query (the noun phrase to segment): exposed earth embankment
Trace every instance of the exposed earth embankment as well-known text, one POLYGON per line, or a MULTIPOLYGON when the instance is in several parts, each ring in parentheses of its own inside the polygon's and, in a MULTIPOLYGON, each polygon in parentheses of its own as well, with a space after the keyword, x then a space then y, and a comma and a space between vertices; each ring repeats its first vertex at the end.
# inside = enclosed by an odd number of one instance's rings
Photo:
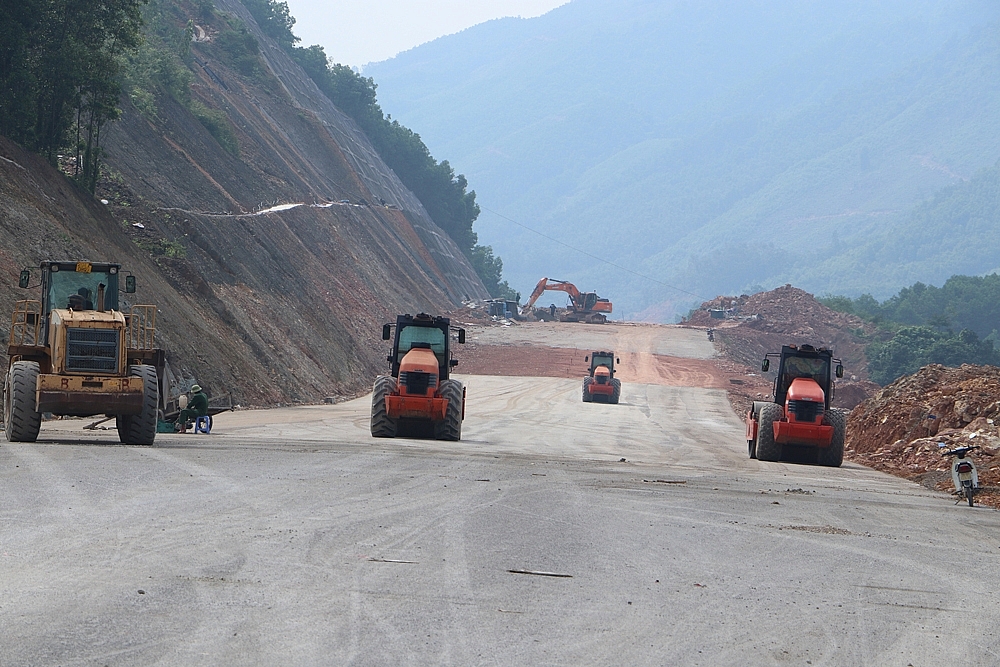
POLYGON ((851 413, 848 424, 847 451, 851 459, 878 469, 886 470, 942 490, 954 489, 950 474, 951 458, 942 457, 942 452, 959 447, 978 445, 972 456, 977 462, 979 481, 984 490, 979 497, 981 501, 996 505, 1000 504, 1000 461, 997 457, 1000 444, 1000 367, 964 365, 958 368, 930 365, 885 387, 851 413))
POLYGON ((543 377, 582 379, 589 371, 588 355, 595 351, 613 351, 617 359, 615 368, 616 376, 624 383, 640 383, 664 386, 710 388, 728 388, 730 375, 711 357, 711 347, 702 337, 691 331, 667 325, 652 325, 631 323, 595 325, 567 323, 532 322, 502 326, 468 325, 467 345, 455 351, 461 362, 457 370, 462 374, 543 377), (673 330, 671 337, 663 336, 664 327, 673 330))

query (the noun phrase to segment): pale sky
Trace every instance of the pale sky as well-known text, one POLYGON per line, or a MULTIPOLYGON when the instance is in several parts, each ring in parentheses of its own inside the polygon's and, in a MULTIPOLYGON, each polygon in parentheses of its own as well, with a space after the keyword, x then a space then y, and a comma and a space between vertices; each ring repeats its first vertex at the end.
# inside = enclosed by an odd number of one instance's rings
POLYGON ((301 38, 300 47, 320 43, 333 61, 356 67, 390 58, 398 53, 445 35, 451 34, 491 19, 512 16, 527 18, 539 16, 568 2, 568 0, 287 0, 291 13, 297 20, 292 32, 301 38))

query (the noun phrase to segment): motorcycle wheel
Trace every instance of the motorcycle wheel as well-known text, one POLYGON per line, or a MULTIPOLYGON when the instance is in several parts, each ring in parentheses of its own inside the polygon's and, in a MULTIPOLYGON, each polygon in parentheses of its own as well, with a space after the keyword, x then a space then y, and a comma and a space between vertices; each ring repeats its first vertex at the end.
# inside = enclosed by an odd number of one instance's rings
POLYGON ((971 484, 970 484, 965 487, 965 494, 967 498, 969 506, 972 507, 974 506, 973 498, 974 494, 974 490, 971 484))

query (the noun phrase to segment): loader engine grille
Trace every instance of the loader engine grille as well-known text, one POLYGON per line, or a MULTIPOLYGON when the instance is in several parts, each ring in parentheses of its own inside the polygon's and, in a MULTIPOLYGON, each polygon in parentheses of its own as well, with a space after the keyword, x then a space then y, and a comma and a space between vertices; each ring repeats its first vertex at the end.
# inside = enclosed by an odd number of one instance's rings
POLYGON ((105 372, 114 373, 118 372, 119 344, 119 338, 118 331, 114 329, 98 329, 68 328, 67 333, 66 371, 89 372, 105 372))
POLYGON ((405 387, 407 394, 414 394, 425 395, 429 387, 432 383, 436 383, 438 375, 429 373, 416 371, 410 371, 399 373, 399 385, 405 387))
POLYGON ((815 422, 817 418, 823 414, 824 409, 823 403, 810 401, 792 400, 788 402, 789 412, 794 415, 797 421, 804 422, 815 422))

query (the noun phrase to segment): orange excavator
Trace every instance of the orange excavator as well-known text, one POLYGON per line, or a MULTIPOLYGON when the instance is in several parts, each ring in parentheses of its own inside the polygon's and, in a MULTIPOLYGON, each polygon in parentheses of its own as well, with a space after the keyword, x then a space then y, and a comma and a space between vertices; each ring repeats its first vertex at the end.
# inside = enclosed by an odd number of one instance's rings
POLYGON ((560 321, 574 322, 603 323, 607 322, 607 314, 612 313, 612 304, 607 298, 600 298, 595 292, 580 292, 577 287, 570 282, 546 278, 542 278, 535 287, 528 300, 522 308, 522 315, 528 315, 537 299, 546 291, 560 291, 568 293, 570 301, 570 308, 568 313, 560 316, 560 321))

